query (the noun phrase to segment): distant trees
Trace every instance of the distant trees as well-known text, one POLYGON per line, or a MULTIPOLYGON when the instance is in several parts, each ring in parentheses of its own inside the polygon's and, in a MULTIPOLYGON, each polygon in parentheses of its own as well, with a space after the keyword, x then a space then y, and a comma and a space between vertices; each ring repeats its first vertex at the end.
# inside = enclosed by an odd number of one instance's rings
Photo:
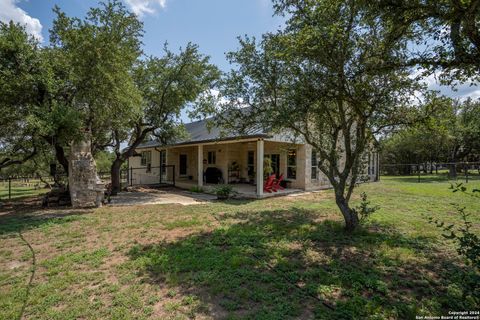
POLYGON ((438 163, 452 163, 466 161, 480 161, 480 102, 469 99, 462 102, 445 99, 435 99, 435 112, 427 119, 412 126, 401 129, 381 140, 381 162, 385 164, 415 164, 438 163))

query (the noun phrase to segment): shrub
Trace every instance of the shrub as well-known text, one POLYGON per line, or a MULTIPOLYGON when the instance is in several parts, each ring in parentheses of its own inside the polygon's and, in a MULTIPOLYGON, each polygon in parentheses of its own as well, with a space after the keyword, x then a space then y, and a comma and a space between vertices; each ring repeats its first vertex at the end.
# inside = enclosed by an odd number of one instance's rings
POLYGON ((221 199, 227 199, 235 193, 232 186, 225 184, 226 185, 221 185, 216 188, 215 189, 214 191, 218 198, 221 199))
POLYGON ((364 191, 361 195, 361 204, 353 209, 358 215, 360 219, 360 223, 365 223, 370 217, 370 216, 380 208, 379 206, 370 206, 371 201, 368 201, 368 199, 367 195, 364 191))
POLYGON ((203 193, 204 191, 204 189, 202 187, 198 186, 194 186, 192 187, 191 187, 189 191, 195 193, 203 193))

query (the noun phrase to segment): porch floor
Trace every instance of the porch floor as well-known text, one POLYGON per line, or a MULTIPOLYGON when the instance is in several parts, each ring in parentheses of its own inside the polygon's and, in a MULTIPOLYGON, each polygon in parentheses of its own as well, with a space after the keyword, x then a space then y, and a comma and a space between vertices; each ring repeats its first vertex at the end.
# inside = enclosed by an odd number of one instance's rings
MULTIPOLYGON (((236 198, 258 198, 256 192, 256 185, 236 183, 231 185, 236 193, 236 198)), ((300 189, 286 188, 283 190, 279 190, 276 192, 272 192, 270 193, 264 192, 262 198, 272 197, 292 194, 297 193, 303 193, 304 191, 300 189)), ((198 186, 197 181, 193 180, 183 180, 175 182, 175 186, 179 188, 189 190, 194 187, 198 186)), ((211 192, 219 185, 211 184, 204 184, 203 189, 207 192, 211 192)))

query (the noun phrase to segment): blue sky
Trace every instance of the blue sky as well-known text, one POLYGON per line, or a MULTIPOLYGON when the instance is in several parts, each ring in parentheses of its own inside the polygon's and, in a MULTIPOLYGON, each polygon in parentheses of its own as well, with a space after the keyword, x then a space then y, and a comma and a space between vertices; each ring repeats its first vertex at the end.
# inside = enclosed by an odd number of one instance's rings
MULTIPOLYGON (((274 18, 270 0, 122 0, 144 23, 145 28, 144 45, 145 54, 161 56, 163 45, 167 40, 171 49, 177 49, 189 42, 198 44, 202 53, 211 56, 211 61, 225 71, 231 68, 225 58, 225 52, 235 50, 238 46, 237 37, 245 35, 260 37, 263 33, 276 30, 282 26, 282 20, 279 16, 274 18)), ((83 17, 89 8, 98 4, 98 0, 0 0, 0 21, 6 21, 13 20, 26 25, 28 31, 46 43, 48 42, 48 31, 51 26, 54 16, 52 12, 53 5, 58 5, 70 16, 83 17)), ((433 75, 425 80, 431 89, 439 90, 447 96, 462 98, 471 97, 480 99, 480 88, 467 83, 458 87, 458 91, 453 91, 449 88, 439 86, 433 75)))
MULTIPOLYGON (((162 55, 163 44, 168 41, 170 49, 176 49, 190 42, 198 44, 202 53, 210 55, 213 62, 223 70, 227 71, 230 67, 225 58, 225 52, 235 50, 238 46, 237 37, 246 34, 259 37, 263 33, 276 30, 282 23, 282 19, 278 17, 272 17, 273 11, 269 0, 123 0, 128 7, 137 14, 144 23, 145 35, 143 40, 145 54, 162 55)), ((48 42, 48 31, 51 26, 54 17, 52 10, 54 5, 60 6, 68 15, 73 16, 83 17, 90 7, 97 5, 97 0, 0 0, 0 12, 12 12, 9 18, 31 25, 31 32, 41 36, 44 42, 48 42), (25 12, 22 16, 19 11, 8 8, 13 6, 25 12), (35 25, 35 18, 41 24, 41 28, 35 25)), ((9 17, 1 17, 6 14, 0 13, 0 20, 5 20, 9 17)))

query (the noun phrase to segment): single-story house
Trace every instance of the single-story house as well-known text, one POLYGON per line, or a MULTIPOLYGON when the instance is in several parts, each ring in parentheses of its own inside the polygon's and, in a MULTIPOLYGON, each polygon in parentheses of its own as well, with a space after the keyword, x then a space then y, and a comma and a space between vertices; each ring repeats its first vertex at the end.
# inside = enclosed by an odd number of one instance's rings
MULTIPOLYGON (((310 191, 329 188, 330 184, 328 180, 318 169, 316 165, 318 157, 310 145, 303 143, 295 143, 283 136, 257 130, 246 135, 226 136, 221 134, 220 128, 208 128, 207 119, 186 124, 186 129, 189 134, 189 138, 167 146, 155 141, 148 141, 138 146, 135 156, 130 157, 128 161, 128 184, 133 185, 155 184, 174 181, 175 186, 186 189, 196 186, 206 189, 220 183, 232 184, 236 190, 246 196, 261 198, 270 195, 263 190, 264 178, 264 163, 269 164, 277 176, 283 175, 285 191, 300 190, 310 191), (265 162, 264 157, 271 160, 265 162)), ((368 153, 367 165, 365 172, 366 180, 373 181, 378 181, 379 158, 377 152, 368 153)))

